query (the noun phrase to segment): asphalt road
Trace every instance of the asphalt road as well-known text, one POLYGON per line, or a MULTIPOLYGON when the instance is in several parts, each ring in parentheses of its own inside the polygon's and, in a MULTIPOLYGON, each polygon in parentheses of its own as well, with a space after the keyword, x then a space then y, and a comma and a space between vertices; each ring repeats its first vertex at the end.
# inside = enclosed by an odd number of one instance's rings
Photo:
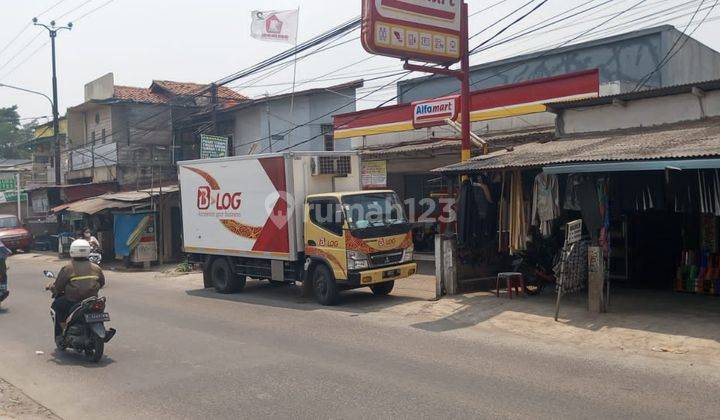
MULTIPOLYGON (((300 298, 295 289, 252 283, 246 294, 223 297, 200 289, 197 280, 156 278, 151 274, 108 273, 108 307, 119 335, 107 346, 107 358, 97 366, 86 362, 77 354, 55 354, 41 269, 59 269, 44 257, 16 256, 10 259, 12 295, 0 311, 0 376, 64 418, 426 418, 718 418, 719 374, 688 364, 614 354, 580 352, 562 345, 543 345, 503 335, 464 336, 461 329, 435 332, 416 323, 367 312, 377 297, 358 291, 347 298, 345 306, 329 310, 300 298)), ((389 297, 383 303, 390 306, 402 298, 389 297)))

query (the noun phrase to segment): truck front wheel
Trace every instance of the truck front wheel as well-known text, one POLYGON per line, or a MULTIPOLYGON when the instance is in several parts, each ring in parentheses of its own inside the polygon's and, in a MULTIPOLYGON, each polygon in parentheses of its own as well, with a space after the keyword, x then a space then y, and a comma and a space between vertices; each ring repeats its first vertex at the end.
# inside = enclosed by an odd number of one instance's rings
POLYGON ((394 281, 390 281, 382 283, 370 286, 371 289, 374 295, 383 296, 390 294, 394 287, 394 281))
POLYGON ((217 258, 213 260, 210 269, 210 276, 215 290, 219 293, 227 294, 241 291, 244 288, 246 279, 245 276, 238 276, 232 272, 230 265, 226 258, 217 258))
POLYGON ((334 277, 327 266, 323 264, 318 264, 314 269, 312 275, 312 281, 313 291, 316 299, 321 305, 330 306, 337 304, 339 292, 334 277))

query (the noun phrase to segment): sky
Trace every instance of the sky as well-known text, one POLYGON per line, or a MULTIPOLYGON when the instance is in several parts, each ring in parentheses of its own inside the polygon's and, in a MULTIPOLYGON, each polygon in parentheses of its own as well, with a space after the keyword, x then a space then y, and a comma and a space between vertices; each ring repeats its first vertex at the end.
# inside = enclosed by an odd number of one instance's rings
MULTIPOLYGON (((0 82, 51 94, 50 48, 46 30, 29 25, 32 18, 46 11, 39 19, 45 23, 56 18, 59 24, 74 22, 73 30, 60 32, 57 39, 57 56, 60 112, 83 101, 84 84, 112 71, 117 85, 148 87, 153 79, 208 83, 250 66, 289 48, 287 44, 263 42, 250 37, 251 10, 300 9, 299 38, 301 42, 360 15, 361 0, 13 0, 0 0, 0 82)), ((597 8, 512 42, 506 43, 473 56, 472 65, 537 50, 551 48, 569 40, 574 43, 665 23, 684 29, 698 9, 688 29, 695 38, 716 50, 720 50, 720 6, 712 8, 719 1, 641 0, 548 0, 540 8, 496 38, 488 45, 518 32, 591 7, 597 8), (697 25, 708 12, 707 20, 701 25, 697 25), (573 39, 589 29, 584 37, 573 39)), ((297 62, 297 90, 335 84, 359 78, 385 78, 367 81, 365 87, 358 92, 360 109, 377 106, 394 95, 394 81, 400 76, 387 76, 403 70, 400 60, 370 55, 362 49, 358 30, 335 42, 349 42, 297 62)), ((542 1, 510 0, 469 0, 471 34, 480 33, 471 40, 471 47, 487 40, 542 1)), ((292 88, 293 65, 275 74, 264 73, 230 84, 237 90, 251 97, 282 92, 292 88)), ((51 114, 47 100, 41 97, 0 87, 0 107, 17 105, 23 120, 51 114)))

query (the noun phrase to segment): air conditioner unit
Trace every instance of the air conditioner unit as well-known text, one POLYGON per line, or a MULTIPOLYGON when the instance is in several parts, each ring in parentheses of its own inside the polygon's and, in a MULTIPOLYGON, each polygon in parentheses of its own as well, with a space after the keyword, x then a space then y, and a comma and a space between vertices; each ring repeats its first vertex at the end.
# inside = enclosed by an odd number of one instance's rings
POLYGON ((311 172, 313 176, 325 175, 340 176, 345 176, 352 173, 351 166, 351 156, 313 156, 311 163, 311 172))

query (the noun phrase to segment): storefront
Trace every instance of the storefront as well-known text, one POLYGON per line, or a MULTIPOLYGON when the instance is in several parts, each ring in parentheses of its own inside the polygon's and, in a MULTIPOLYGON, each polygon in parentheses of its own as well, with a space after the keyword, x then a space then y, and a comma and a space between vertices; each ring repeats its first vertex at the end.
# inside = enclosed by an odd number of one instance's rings
MULTIPOLYGON (((363 184, 365 188, 388 188, 396 191, 404 202, 409 218, 414 224, 414 241, 418 257, 432 259, 435 235, 444 231, 444 224, 439 221, 442 215, 449 212, 448 204, 457 192, 451 188, 446 179, 431 170, 458 162, 460 155, 460 142, 456 124, 459 101, 457 97, 442 98, 334 116, 335 139, 352 138, 353 148, 361 151, 363 160, 363 184), (419 110, 430 110, 430 115, 423 115, 419 110)), ((599 91, 598 70, 592 70, 472 92, 471 101, 471 119, 475 146, 473 150, 474 156, 531 142, 549 141, 554 135, 554 115, 548 113, 546 103, 597 96, 599 91)))
POLYGON ((720 218, 720 121, 711 117, 694 121, 665 124, 652 128, 637 128, 568 136, 545 143, 531 143, 477 158, 465 163, 447 166, 436 171, 451 179, 457 179, 457 175, 470 175, 471 183, 463 186, 460 197, 457 229, 460 284, 470 284, 484 278, 491 279, 501 271, 517 271, 523 273, 531 291, 538 287, 554 290, 560 276, 559 266, 569 222, 581 220, 583 229, 580 261, 584 260, 582 289, 587 288, 588 268, 587 248, 597 247, 602 257, 603 301, 607 301, 611 291, 622 287, 720 295, 720 250, 718 246, 720 218))
POLYGON ((59 206, 52 210, 61 222, 64 232, 71 236, 77 236, 83 229, 88 228, 97 236, 102 246, 104 255, 124 259, 129 263, 141 263, 177 261, 181 255, 181 231, 175 227, 181 225, 180 207, 178 189, 178 185, 169 185, 159 188, 111 193, 88 198, 59 206))

